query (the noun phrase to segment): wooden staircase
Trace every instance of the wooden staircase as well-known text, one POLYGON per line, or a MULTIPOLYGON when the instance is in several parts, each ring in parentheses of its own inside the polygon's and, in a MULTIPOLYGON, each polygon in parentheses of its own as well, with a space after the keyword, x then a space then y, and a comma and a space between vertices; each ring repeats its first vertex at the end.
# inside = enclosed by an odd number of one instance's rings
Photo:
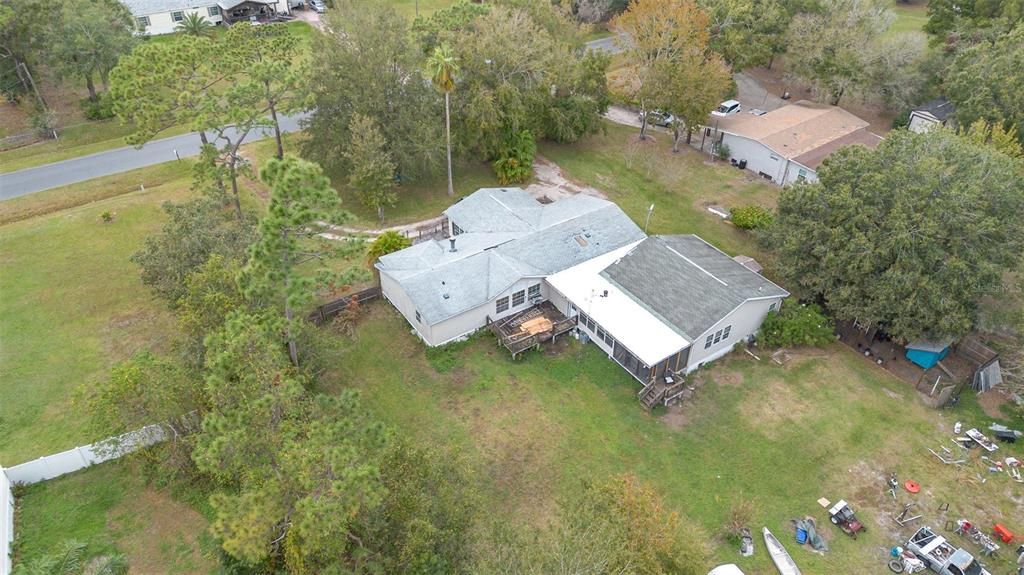
POLYGON ((654 381, 643 388, 638 395, 639 400, 641 404, 645 409, 650 410, 665 398, 666 385, 660 381, 654 381))
POLYGON ((645 409, 650 410, 660 403, 667 405, 684 401, 692 397, 696 388, 687 384, 682 373, 673 373, 673 377, 675 381, 670 385, 660 378, 644 387, 638 394, 639 401, 645 409))

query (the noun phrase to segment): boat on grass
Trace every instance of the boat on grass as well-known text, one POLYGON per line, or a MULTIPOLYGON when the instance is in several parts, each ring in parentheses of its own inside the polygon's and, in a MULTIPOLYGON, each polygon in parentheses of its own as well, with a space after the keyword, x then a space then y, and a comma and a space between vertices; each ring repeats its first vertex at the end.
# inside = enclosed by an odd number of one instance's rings
POLYGON ((776 567, 781 575, 801 575, 801 572, 788 552, 774 535, 765 526, 763 533, 766 548, 776 567))

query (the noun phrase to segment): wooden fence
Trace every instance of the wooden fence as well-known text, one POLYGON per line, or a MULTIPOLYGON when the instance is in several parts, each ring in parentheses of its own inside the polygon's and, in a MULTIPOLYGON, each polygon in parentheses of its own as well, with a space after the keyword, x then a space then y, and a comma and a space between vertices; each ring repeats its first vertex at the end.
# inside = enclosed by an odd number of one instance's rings
POLYGON ((360 304, 376 299, 381 296, 380 288, 376 287, 372 287, 361 291, 350 294, 317 307, 314 311, 307 316, 307 320, 321 325, 331 320, 348 306, 351 301, 355 300, 360 304))

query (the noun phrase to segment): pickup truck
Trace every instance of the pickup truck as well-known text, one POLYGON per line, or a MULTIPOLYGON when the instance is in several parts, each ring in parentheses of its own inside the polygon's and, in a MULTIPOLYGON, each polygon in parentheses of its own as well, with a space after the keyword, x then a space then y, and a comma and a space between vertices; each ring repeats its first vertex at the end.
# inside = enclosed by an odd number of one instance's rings
POLYGON ((926 564, 931 570, 940 575, 992 575, 984 569, 970 553, 963 549, 954 547, 943 537, 936 534, 928 527, 921 527, 911 538, 906 545, 906 549, 912 552, 926 564))

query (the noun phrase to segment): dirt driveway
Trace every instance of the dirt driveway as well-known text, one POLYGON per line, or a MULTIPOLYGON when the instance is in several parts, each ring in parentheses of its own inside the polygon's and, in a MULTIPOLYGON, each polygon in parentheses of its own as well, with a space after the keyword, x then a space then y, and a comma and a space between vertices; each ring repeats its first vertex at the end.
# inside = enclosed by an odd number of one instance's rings
POLYGON ((321 30, 325 27, 321 21, 321 15, 311 8, 307 8, 301 9, 297 8, 293 10, 292 15, 298 20, 306 22, 312 26, 321 30))

